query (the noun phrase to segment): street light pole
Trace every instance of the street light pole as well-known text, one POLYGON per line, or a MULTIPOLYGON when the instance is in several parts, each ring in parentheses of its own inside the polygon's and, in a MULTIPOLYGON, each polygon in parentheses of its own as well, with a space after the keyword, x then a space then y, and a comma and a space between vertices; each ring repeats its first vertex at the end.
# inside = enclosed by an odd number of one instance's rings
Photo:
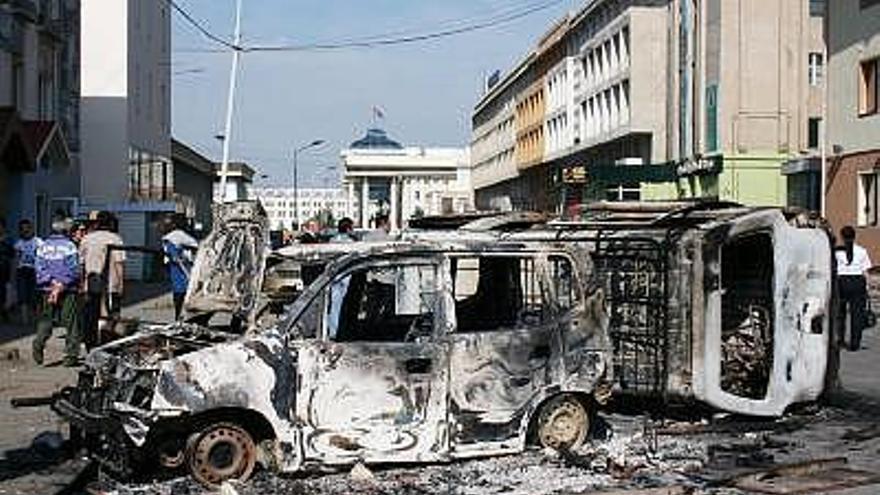
POLYGON ((233 57, 230 75, 225 126, 224 134, 220 184, 220 202, 226 202, 227 198, 227 185, 229 169, 230 139, 231 135, 237 77, 239 62, 241 51, 240 47, 241 43, 241 22, 242 0, 237 0, 236 11, 233 57))
POLYGON ((300 229, 299 207, 298 196, 298 156, 300 152, 322 145, 326 141, 322 140, 315 140, 308 144, 294 149, 293 152, 293 178, 294 200, 294 221, 296 226, 296 230, 300 229))

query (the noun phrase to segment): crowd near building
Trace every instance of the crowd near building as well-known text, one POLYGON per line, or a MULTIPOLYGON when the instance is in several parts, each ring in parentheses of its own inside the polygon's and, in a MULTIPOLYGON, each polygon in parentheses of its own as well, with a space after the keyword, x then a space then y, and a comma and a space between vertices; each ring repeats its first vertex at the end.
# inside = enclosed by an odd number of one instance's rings
POLYGON ((643 200, 693 198, 714 198, 754 205, 796 205, 818 209, 819 156, 823 93, 825 82, 823 39, 825 2, 777 0, 591 0, 558 22, 510 73, 491 77, 473 115, 472 159, 477 208, 536 209, 564 214, 578 211, 582 204, 598 200, 643 200))
POLYGON ((268 187, 266 188, 254 188, 250 190, 251 197, 260 200, 267 214, 271 228, 275 230, 296 230, 299 226, 312 222, 322 227, 328 227, 335 226, 337 221, 343 218, 352 216, 352 212, 347 193, 343 188, 299 188, 295 190, 289 187, 268 187))
POLYGON ((388 217, 392 231, 406 227, 409 220, 415 217, 458 213, 473 210, 473 187, 471 183, 471 167, 468 150, 455 148, 429 148, 417 146, 405 146, 390 138, 384 130, 373 127, 361 138, 342 151, 342 160, 344 168, 344 186, 347 191, 351 217, 360 228, 374 227, 377 218, 388 217))

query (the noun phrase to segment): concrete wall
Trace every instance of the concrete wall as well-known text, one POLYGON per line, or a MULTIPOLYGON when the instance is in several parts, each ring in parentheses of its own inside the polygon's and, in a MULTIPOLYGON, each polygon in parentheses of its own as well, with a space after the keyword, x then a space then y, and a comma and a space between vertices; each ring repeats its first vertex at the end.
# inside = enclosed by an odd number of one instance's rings
POLYGON ((832 1, 828 2, 829 9, 828 30, 829 58, 828 71, 829 94, 828 109, 828 146, 840 145, 844 154, 880 148, 880 113, 867 117, 858 117, 859 89, 858 72, 860 62, 876 57, 880 57, 880 3, 866 9, 860 9, 858 1, 832 1))
POLYGON ((82 191, 84 202, 93 204, 122 203, 128 199, 129 149, 133 147, 170 159, 170 14, 166 3, 137 0, 82 0, 81 32, 82 104, 82 191))

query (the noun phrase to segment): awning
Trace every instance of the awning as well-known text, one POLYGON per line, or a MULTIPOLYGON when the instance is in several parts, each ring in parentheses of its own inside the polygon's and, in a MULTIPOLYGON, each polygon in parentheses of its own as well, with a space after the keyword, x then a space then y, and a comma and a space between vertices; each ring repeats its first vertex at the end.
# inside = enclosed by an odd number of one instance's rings
POLYGON ((10 107, 0 107, 0 165, 14 171, 24 172, 36 170, 36 162, 23 130, 23 124, 14 108, 10 107))
POLYGON ((30 148, 31 155, 36 163, 46 168, 70 165, 70 153, 60 125, 55 121, 23 121, 23 133, 30 148))
POLYGON ((808 173, 812 172, 817 173, 821 172, 821 157, 804 157, 802 158, 794 159, 784 162, 781 168, 781 173, 784 175, 793 175, 803 173, 808 173))

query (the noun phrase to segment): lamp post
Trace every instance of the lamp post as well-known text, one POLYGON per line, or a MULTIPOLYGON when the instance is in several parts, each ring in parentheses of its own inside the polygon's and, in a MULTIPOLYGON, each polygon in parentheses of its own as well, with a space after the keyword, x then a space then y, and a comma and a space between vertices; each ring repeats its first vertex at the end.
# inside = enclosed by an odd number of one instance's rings
POLYGON ((321 145, 326 141, 318 139, 320 140, 315 140, 310 143, 294 149, 293 154, 293 178, 294 200, 294 221, 296 225, 296 229, 299 230, 300 226, 298 194, 298 157, 299 153, 321 145))

